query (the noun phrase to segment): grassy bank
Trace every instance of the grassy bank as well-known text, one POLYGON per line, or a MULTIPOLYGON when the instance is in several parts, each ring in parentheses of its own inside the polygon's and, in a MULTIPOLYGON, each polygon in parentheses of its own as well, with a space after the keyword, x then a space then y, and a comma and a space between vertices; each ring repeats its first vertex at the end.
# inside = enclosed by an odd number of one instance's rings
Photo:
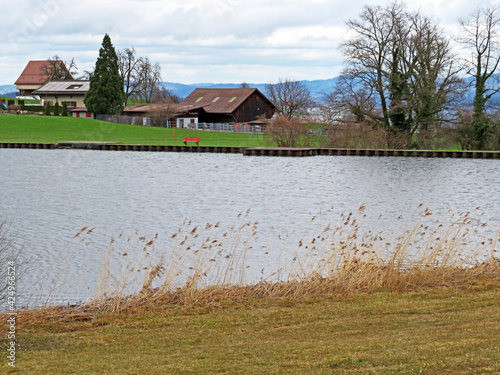
POLYGON ((381 291, 370 293, 358 292, 346 297, 330 295, 298 301, 280 300, 251 300, 238 304, 228 303, 218 308, 206 308, 193 304, 189 309, 176 306, 146 306, 126 314, 103 313, 91 317, 83 312, 53 309, 20 313, 17 328, 18 335, 17 368, 9 371, 4 361, 1 366, 10 373, 93 374, 329 374, 491 374, 500 372, 500 281, 481 282, 477 281, 469 286, 429 288, 403 294, 381 291))
MULTIPOLYGON (((500 261, 497 254, 500 229, 491 231, 481 217, 473 213, 451 214, 449 218, 435 219, 429 209, 423 209, 418 218, 397 230, 367 232, 360 225, 366 208, 362 205, 356 213, 340 214, 338 221, 310 220, 319 226, 294 247, 290 243, 276 268, 261 254, 264 266, 260 282, 248 283, 244 273, 251 267, 247 260, 253 252, 251 239, 258 235, 258 224, 242 213, 228 231, 220 223, 201 225, 188 222, 171 236, 174 245, 163 246, 157 236, 151 238, 141 237, 135 242, 125 236, 112 239, 103 254, 95 298, 86 304, 19 311, 16 317, 16 369, 0 364, 5 372, 43 374, 328 374, 491 374, 500 372, 500 261), (127 285, 136 285, 135 290, 127 289, 127 285)), ((86 227, 74 236, 63 264, 68 264, 74 251, 82 251, 93 228, 86 227)), ((50 265, 46 272, 58 274, 50 265)), ((4 324, 9 316, 3 315, 4 324)))
POLYGON ((199 136, 201 140, 200 144, 207 146, 260 147, 264 146, 263 135, 215 132, 160 128, 131 125, 115 124, 96 120, 70 117, 22 116, 16 115, 0 115, 0 142, 52 143, 68 141, 111 142, 118 142, 123 144, 172 145, 183 145, 182 141, 184 136, 199 136))

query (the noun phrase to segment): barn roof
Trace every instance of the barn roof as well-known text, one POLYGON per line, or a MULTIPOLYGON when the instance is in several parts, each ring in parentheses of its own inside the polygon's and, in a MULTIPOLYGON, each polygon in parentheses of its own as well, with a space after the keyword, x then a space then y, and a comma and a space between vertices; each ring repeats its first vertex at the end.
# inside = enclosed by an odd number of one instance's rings
POLYGON ((146 103, 142 104, 139 104, 124 108, 124 113, 144 113, 151 112, 160 111, 168 109, 172 113, 180 114, 198 110, 203 108, 203 106, 185 105, 181 103, 178 104, 174 103, 146 103))
POLYGON ((51 81, 45 84, 38 89, 32 92, 37 95, 44 94, 50 95, 59 94, 85 94, 89 90, 90 86, 90 81, 86 80, 66 80, 62 81, 51 81))
MULTIPOLYGON (((52 73, 52 68, 54 63, 58 69, 61 65, 61 68, 67 71, 67 69, 63 61, 59 60, 52 62, 48 60, 36 60, 34 61, 29 61, 29 62, 15 83, 17 85, 23 85, 42 84, 46 82, 50 77, 52 73)), ((68 78, 72 78, 72 77, 68 70, 68 78)))
POLYGON ((246 99, 255 94, 259 95, 269 101, 257 88, 226 88, 222 89, 218 88, 197 88, 179 104, 185 107, 191 106, 202 107, 208 113, 223 113, 225 114, 234 112, 246 99))

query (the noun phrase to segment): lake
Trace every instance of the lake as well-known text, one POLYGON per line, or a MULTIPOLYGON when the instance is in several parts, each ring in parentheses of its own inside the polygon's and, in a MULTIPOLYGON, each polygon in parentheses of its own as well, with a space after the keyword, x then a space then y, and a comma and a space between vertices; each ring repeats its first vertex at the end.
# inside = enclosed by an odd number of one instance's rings
MULTIPOLYGON (((426 207, 436 215, 472 211, 494 231, 498 228, 500 213, 500 160, 322 156, 299 158, 250 157, 237 154, 212 154, 52 150, 0 149, 0 218, 11 224, 10 233, 15 234, 17 242, 33 260, 19 284, 21 304, 34 303, 35 294, 54 302, 77 302, 94 296, 101 266, 109 248, 113 247, 112 257, 120 262, 125 257, 129 257, 151 239, 155 240, 155 253, 167 256, 177 245, 173 236, 182 227, 185 233, 198 226, 206 237, 221 238, 228 230, 233 232, 231 247, 246 246, 247 279, 250 283, 276 264, 278 258, 291 256, 300 240, 321 232, 328 223, 342 220, 341 214, 357 213, 361 206, 365 206, 363 224, 366 230, 394 230, 399 216, 411 222, 426 207), (83 227, 89 227, 80 235, 73 238, 83 227), (238 230, 248 222, 248 229, 238 230), (51 287, 57 279, 58 289, 51 287)), ((123 261, 119 267, 127 268, 123 261)))

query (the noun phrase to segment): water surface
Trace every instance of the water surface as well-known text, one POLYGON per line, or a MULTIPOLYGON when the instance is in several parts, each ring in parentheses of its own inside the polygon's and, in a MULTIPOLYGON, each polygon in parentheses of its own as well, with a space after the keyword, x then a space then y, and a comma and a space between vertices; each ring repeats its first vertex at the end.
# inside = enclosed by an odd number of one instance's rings
MULTIPOLYGON (((171 237, 187 219, 202 227, 219 222, 218 231, 228 230, 235 223, 258 222, 258 233, 253 239, 252 250, 247 254, 249 264, 260 270, 270 261, 261 254, 281 254, 292 251, 300 239, 322 229, 326 222, 339 217, 340 213, 356 212, 360 206, 366 205, 365 226, 376 225, 378 230, 394 225, 395 219, 401 215, 410 219, 425 206, 435 213, 474 211, 483 213, 482 219, 495 225, 500 217, 500 163, 495 160, 324 156, 299 158, 247 157, 240 155, 95 151, 85 150, 46 150, 0 149, 0 217, 11 222, 19 243, 36 261, 21 283, 40 287, 42 275, 50 273, 47 285, 59 277, 60 268, 66 269, 60 282, 68 285, 63 295, 60 291, 53 296, 56 300, 78 301, 93 295, 101 262, 111 238, 157 237, 163 251, 168 252, 173 246, 171 237), (61 252, 70 241, 72 247, 77 241, 72 237, 84 227, 94 228, 68 260, 61 252), (314 216, 324 221, 320 224, 310 222, 314 216)), ((128 251, 124 240, 121 251, 128 251)), ((29 298, 29 292, 25 292, 21 298, 29 298)))

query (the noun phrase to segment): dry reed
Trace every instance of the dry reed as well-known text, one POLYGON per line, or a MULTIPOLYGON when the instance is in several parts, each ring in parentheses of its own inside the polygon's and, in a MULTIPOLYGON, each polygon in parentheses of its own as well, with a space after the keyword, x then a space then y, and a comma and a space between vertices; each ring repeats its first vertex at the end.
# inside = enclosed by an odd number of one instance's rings
POLYGON ((363 229, 359 223, 365 216, 363 206, 355 213, 340 215, 341 224, 336 226, 329 224, 318 234, 298 243, 295 251, 289 257, 282 253, 277 264, 256 282, 248 282, 247 257, 258 230, 258 222, 237 223, 227 232, 217 234, 218 224, 213 225, 208 223, 203 229, 188 223, 173 236, 177 241, 168 259, 157 258, 150 265, 138 292, 124 294, 125 288, 110 288, 115 292, 109 299, 100 294, 86 307, 91 310, 120 311, 146 304, 161 305, 175 304, 184 306, 205 305, 217 306, 229 303, 237 303, 255 298, 300 299, 327 294, 334 295, 348 295, 357 291, 389 290, 403 292, 425 287, 455 285, 481 280, 498 279, 500 275, 500 262, 496 256, 499 230, 492 236, 484 237, 486 224, 470 213, 452 214, 446 221, 432 220, 433 214, 427 209, 421 212, 417 221, 393 235, 390 231, 382 233, 363 229))
MULTIPOLYGON (((326 295, 347 296, 355 292, 383 290, 405 292, 425 287, 463 285, 471 282, 500 279, 500 261, 498 257, 498 242, 500 231, 488 236, 487 224, 481 221, 481 217, 471 213, 449 214, 446 220, 433 219, 433 215, 428 209, 422 210, 417 221, 405 226, 400 216, 398 229, 381 232, 365 229, 359 224, 366 215, 362 205, 356 213, 341 214, 339 225, 326 224, 320 233, 299 241, 294 252, 288 256, 284 251, 274 266, 255 282, 249 281, 247 258, 258 230, 259 222, 248 222, 249 211, 240 215, 236 223, 227 231, 223 231, 219 223, 198 227, 187 221, 172 237, 175 243, 167 258, 164 251, 156 249, 157 236, 151 239, 142 237, 119 257, 118 268, 112 255, 121 243, 112 239, 103 258, 96 295, 92 301, 72 308, 70 315, 61 307, 48 308, 51 314, 60 314, 66 319, 85 320, 88 315, 103 311, 118 312, 135 311, 138 307, 180 305, 185 307, 200 306, 218 307, 261 298, 294 300, 326 295)), ((312 223, 320 221, 313 217, 312 223)))

